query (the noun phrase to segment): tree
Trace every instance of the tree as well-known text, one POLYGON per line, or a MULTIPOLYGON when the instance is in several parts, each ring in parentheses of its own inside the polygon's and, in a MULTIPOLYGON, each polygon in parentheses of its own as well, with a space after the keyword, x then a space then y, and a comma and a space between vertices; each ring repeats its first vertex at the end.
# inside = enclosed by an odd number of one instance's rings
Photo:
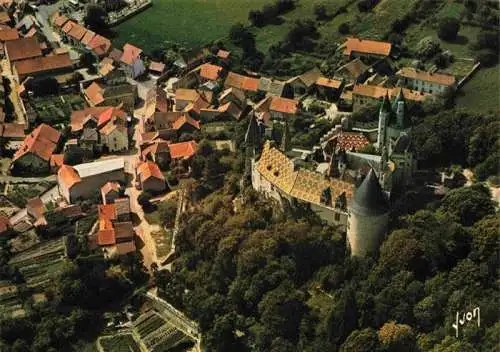
POLYGON ((259 10, 251 10, 249 13, 248 18, 251 24, 257 27, 261 27, 265 25, 265 18, 263 12, 259 10))
POLYGON ((445 17, 440 20, 438 26, 438 37, 443 40, 448 41, 452 41, 456 39, 459 31, 460 29, 460 23, 458 19, 451 17, 445 17))
POLYGON ((75 148, 69 148, 65 151, 64 156, 64 164, 69 165, 76 165, 81 164, 84 160, 84 152, 82 148, 77 147, 75 148))
POLYGON ((108 29, 108 24, 107 20, 108 16, 106 11, 103 7, 95 5, 88 5, 87 8, 86 14, 84 18, 84 22, 86 27, 92 30, 97 33, 101 34, 105 33, 108 29))
POLYGON ((397 352, 402 351, 411 352, 417 350, 416 343, 416 338, 412 329, 409 325, 401 324, 397 324, 393 321, 386 323, 380 328, 378 333, 380 342, 383 346, 387 352, 397 352))
POLYGON ((477 221, 488 215, 491 215, 495 213, 495 207, 494 203, 491 199, 491 195, 489 189, 480 184, 469 187, 464 187, 452 190, 447 193, 443 199, 441 205, 440 210, 454 216, 461 223, 466 226, 471 226, 477 221))
POLYGON ((350 29, 349 24, 348 22, 343 22, 343 23, 339 25, 338 30, 339 33, 345 35, 350 33, 350 29))
POLYGON ((417 56, 425 60, 425 59, 429 59, 433 57, 438 53, 441 51, 440 45, 438 41, 435 40, 431 37, 425 37, 417 44, 416 51, 417 56))
POLYGON ((160 218, 163 224, 168 227, 173 227, 175 218, 176 218, 177 206, 177 201, 173 200, 170 200, 162 202, 158 205, 158 211, 160 215, 160 218))
POLYGON ((328 16, 326 6, 323 4, 319 4, 314 7, 314 13, 316 17, 317 20, 320 21, 328 19, 328 16))
POLYGON ((150 205, 151 205, 150 200, 152 199, 152 195, 148 192, 147 191, 143 191, 138 197, 137 200, 140 206, 141 205, 142 207, 146 207, 150 205))
POLYGON ((81 66, 87 68, 89 71, 89 73, 97 73, 97 68, 96 63, 97 65, 97 59, 95 55, 90 52, 85 52, 80 55, 80 60, 79 62, 81 66))
POLYGON ((367 328, 362 330, 356 330, 351 333, 341 347, 340 352, 349 352, 353 351, 360 352, 372 352, 377 351, 379 347, 379 343, 377 333, 373 328, 367 328))

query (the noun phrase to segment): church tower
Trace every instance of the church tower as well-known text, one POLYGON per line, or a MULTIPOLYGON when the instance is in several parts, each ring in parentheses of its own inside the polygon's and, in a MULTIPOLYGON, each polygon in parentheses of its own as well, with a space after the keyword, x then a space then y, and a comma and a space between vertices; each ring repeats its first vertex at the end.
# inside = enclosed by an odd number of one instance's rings
POLYGON ((387 137, 387 133, 386 129, 392 112, 389 100, 389 98, 387 91, 379 111, 378 135, 377 140, 377 146, 380 151, 386 145, 387 137))
POLYGON ((256 150, 260 145, 260 128, 255 115, 251 115, 249 123, 245 136, 244 144, 245 152, 245 168, 242 183, 243 188, 251 184, 252 176, 252 164, 255 159, 256 150))
POLYGON ((291 147, 291 138, 288 123, 289 122, 285 119, 282 136, 280 150, 285 154, 290 151, 291 147))
POLYGON ((354 197, 348 211, 348 216, 347 237, 352 256, 365 256, 378 250, 379 246, 387 232, 388 227, 390 206, 382 190, 377 177, 372 168, 361 184, 355 192, 354 197))

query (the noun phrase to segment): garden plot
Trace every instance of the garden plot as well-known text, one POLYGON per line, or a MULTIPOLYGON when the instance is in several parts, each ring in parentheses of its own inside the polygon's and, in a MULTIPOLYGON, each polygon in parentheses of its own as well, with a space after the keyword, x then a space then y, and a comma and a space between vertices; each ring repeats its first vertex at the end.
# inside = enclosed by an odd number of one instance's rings
POLYGON ((101 337, 98 342, 104 352, 140 352, 141 350, 138 344, 134 339, 133 334, 117 334, 117 335, 101 337))
POLYGON ((17 206, 21 208, 25 207, 28 200, 32 198, 40 196, 48 190, 56 185, 56 182, 43 181, 38 183, 20 184, 19 183, 8 185, 7 198, 17 206))
POLYGON ((86 107, 86 104, 83 98, 77 94, 71 94, 69 95, 53 96, 47 97, 35 98, 30 101, 31 106, 33 107, 37 114, 39 121, 51 125, 62 123, 69 123, 72 110, 80 110, 86 107))

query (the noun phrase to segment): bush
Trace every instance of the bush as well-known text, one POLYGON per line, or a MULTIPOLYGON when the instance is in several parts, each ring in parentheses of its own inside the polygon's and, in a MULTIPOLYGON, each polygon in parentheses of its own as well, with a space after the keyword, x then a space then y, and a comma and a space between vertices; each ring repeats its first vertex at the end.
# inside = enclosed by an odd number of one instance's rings
POLYGON ((360 0, 357 5, 360 12, 367 12, 374 8, 377 4, 378 4, 379 0, 360 0))
POLYGON ((317 20, 319 21, 328 19, 328 16, 326 6, 322 4, 317 4, 314 9, 314 13, 315 15, 317 20))
POLYGON ((498 53, 492 50, 488 49, 484 49, 477 52, 475 57, 476 61, 479 61, 483 67, 491 67, 497 64, 498 62, 498 53))
POLYGON ((429 59, 433 57, 438 53, 441 52, 440 44, 431 37, 425 37, 417 44, 416 51, 416 55, 421 58, 425 60, 425 59, 429 59))
POLYGON ((455 18, 449 17, 447 17, 442 19, 439 23, 438 30, 438 37, 443 40, 448 41, 452 41, 456 39, 460 28, 460 21, 455 18))
POLYGON ((151 204, 150 201, 152 198, 152 194, 146 191, 144 191, 138 196, 137 200, 140 206, 141 205, 143 207, 149 206, 151 204))
POLYGON ((343 22, 345 23, 340 24, 338 28, 338 32, 341 34, 345 35, 350 33, 350 27, 348 22, 343 22))

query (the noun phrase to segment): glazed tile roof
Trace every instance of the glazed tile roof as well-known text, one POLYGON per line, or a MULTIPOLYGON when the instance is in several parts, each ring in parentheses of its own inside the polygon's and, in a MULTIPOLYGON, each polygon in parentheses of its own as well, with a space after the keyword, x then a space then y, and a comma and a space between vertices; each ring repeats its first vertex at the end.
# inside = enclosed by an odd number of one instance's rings
POLYGON ((348 151, 354 151, 352 150, 358 151, 370 143, 363 133, 349 132, 343 132, 333 137, 332 137, 331 141, 336 141, 336 147, 348 151))
POLYGON ((337 179, 327 179, 321 174, 306 170, 294 170, 294 166, 293 162, 277 149, 271 146, 269 142, 266 142, 263 149, 261 156, 257 164, 257 171, 268 181, 277 187, 282 191, 298 199, 319 205, 322 192, 329 187, 332 195, 332 204, 335 204, 335 199, 345 192, 346 197, 349 201, 352 197, 354 189, 354 185, 337 179))

